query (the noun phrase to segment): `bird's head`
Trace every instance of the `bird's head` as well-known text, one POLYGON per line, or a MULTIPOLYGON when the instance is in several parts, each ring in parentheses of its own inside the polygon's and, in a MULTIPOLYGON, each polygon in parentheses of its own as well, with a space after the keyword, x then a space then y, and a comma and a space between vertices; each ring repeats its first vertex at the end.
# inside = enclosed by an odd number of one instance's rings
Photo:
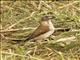
POLYGON ((43 16, 41 20, 43 21, 47 21, 52 19, 54 17, 50 16, 44 16, 44 18, 43 16))
POLYGON ((51 19, 53 19, 53 17, 51 16, 46 16, 42 17, 42 18, 40 22, 40 24, 45 25, 43 26, 48 26, 49 24, 50 22, 51 24, 51 19))

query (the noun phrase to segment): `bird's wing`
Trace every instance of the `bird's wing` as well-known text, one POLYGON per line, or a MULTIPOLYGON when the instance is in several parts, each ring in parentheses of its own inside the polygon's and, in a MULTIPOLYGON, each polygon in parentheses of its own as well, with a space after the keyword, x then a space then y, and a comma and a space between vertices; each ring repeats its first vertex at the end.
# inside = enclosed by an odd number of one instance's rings
POLYGON ((40 25, 35 31, 27 36, 27 39, 23 40, 11 40, 16 42, 14 43, 19 43, 17 44, 24 42, 29 41, 27 40, 33 39, 49 31, 49 26, 44 26, 40 25))
POLYGON ((30 34, 26 40, 34 39, 35 38, 49 31, 49 26, 44 26, 40 25, 32 34, 30 34))

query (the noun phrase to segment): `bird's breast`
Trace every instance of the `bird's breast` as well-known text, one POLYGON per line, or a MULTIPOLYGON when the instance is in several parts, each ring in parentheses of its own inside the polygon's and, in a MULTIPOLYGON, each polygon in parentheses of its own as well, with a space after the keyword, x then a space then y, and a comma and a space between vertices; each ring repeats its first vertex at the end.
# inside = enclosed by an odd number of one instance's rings
POLYGON ((54 28, 55 29, 53 24, 50 20, 49 23, 49 29, 54 32, 54 28))

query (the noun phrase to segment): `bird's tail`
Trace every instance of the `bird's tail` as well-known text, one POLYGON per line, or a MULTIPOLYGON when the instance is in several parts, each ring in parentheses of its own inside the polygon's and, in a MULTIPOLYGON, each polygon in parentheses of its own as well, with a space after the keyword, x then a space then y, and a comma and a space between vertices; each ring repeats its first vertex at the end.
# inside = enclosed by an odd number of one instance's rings
POLYGON ((12 40, 11 43, 14 44, 19 44, 23 43, 23 40, 12 40))
POLYGON ((27 41, 29 41, 29 39, 25 39, 21 40, 12 40, 11 43, 14 44, 23 44, 27 41))

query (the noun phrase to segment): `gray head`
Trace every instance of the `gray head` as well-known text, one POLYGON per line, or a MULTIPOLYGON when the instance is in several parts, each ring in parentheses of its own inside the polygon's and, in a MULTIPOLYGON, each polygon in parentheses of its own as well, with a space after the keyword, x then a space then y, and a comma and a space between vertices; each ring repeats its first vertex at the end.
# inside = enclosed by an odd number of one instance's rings
POLYGON ((53 18, 51 17, 53 16, 44 16, 44 18, 43 16, 41 20, 43 21, 47 21, 53 18))

